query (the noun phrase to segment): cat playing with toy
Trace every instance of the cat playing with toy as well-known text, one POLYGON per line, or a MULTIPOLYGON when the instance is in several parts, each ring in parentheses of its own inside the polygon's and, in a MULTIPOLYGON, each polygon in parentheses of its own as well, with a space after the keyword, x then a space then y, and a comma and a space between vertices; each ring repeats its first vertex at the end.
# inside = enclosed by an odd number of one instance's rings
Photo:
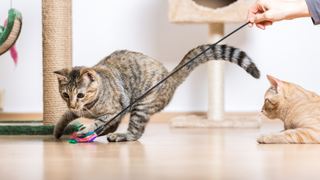
POLYGON ((170 74, 161 63, 143 54, 126 50, 116 51, 102 60, 96 65, 90 68, 82 67, 65 68, 54 72, 58 78, 59 84, 59 89, 61 96, 68 106, 68 108, 57 124, 54 131, 54 137, 59 138, 62 134, 64 128, 73 120, 80 117, 95 119, 93 123, 87 127, 81 127, 72 137, 73 142, 81 142, 81 138, 89 138, 83 141, 87 142, 97 137, 92 132, 100 128, 97 136, 107 135, 108 142, 133 141, 138 140, 142 135, 151 116, 165 108, 169 103, 172 98, 174 93, 177 88, 197 66, 210 60, 223 60, 237 64, 255 78, 259 78, 260 73, 256 66, 246 54, 245 52, 227 45, 218 45, 214 46, 206 45, 201 45, 187 53, 180 63, 172 72, 178 71, 164 82, 158 83, 165 78, 170 74), (117 129, 123 117, 126 113, 130 113, 130 119, 127 131, 123 133, 114 133, 117 129), (109 124, 104 125, 118 114, 135 100, 149 90, 151 90, 136 103, 126 110, 109 124), (159 83, 159 88, 149 89, 159 83), (186 65, 186 63, 192 59, 196 59, 192 62, 186 65), (183 65, 186 66, 180 70, 183 65))

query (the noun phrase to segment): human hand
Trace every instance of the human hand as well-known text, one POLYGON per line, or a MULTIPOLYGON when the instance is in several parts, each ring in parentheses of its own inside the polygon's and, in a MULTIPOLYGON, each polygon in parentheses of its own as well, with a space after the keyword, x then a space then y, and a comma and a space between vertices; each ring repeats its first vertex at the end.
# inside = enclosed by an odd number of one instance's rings
POLYGON ((308 8, 306 3, 305 0, 293 1, 270 0, 257 0, 256 2, 250 9, 247 16, 247 21, 250 21, 249 25, 247 26, 252 27, 254 23, 259 28, 264 30, 267 26, 272 25, 275 21, 289 20, 301 17, 311 17, 311 15, 308 8))

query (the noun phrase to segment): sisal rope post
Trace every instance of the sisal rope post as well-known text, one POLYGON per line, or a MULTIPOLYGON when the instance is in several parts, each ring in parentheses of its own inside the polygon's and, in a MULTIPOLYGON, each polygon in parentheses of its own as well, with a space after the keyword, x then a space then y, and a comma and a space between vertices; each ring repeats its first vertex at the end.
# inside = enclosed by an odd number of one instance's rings
POLYGON ((66 106, 59 94, 58 85, 57 79, 53 72, 60 69, 72 66, 72 10, 71 12, 72 4, 72 0, 42 0, 42 27, 43 49, 43 117, 43 121, 44 125, 54 125, 59 119, 63 113, 66 109, 66 106))
MULTIPOLYGON (((213 44, 224 37, 224 24, 229 23, 245 23, 248 10, 255 0, 234 0, 230 1, 220 0, 168 0, 169 6, 169 20, 171 23, 182 24, 195 24, 204 23, 209 25, 209 43, 213 44)), ((225 61, 207 61, 208 69, 208 91, 208 111, 207 116, 196 116, 192 115, 188 116, 181 116, 171 119, 170 123, 170 127, 193 127, 197 128, 201 127, 212 128, 259 128, 259 117, 245 116, 225 116, 224 94, 225 66, 225 61)), ((223 41, 219 44, 226 44, 223 41)))
MULTIPOLYGON (((210 120, 221 121, 225 119, 224 98, 224 85, 225 65, 225 61, 209 61, 208 64, 208 114, 207 112, 209 121, 210 120)), ((213 44, 214 43, 218 41, 224 37, 224 24, 222 23, 215 23, 213 24, 209 24, 209 43, 213 44)), ((219 44, 224 44, 225 42, 223 41, 219 44)))

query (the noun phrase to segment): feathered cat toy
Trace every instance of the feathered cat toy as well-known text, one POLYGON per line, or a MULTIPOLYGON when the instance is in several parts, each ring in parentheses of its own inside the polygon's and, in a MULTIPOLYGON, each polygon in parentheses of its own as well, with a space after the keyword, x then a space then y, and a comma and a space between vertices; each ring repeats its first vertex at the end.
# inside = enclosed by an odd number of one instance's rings
POLYGON ((120 115, 124 112, 135 103, 140 100, 140 99, 146 95, 151 91, 174 74, 197 58, 208 50, 210 49, 228 37, 242 28, 249 24, 249 22, 246 23, 227 35, 220 40, 214 44, 213 44, 196 56, 176 70, 170 74, 165 78, 158 83, 142 95, 129 105, 120 112, 104 125, 102 126, 101 126, 95 130, 83 135, 79 135, 75 133, 82 127, 82 125, 77 128, 71 135, 69 142, 72 143, 83 143, 90 142, 94 141, 95 138, 97 138, 97 134, 99 134, 108 124, 114 120, 120 115))

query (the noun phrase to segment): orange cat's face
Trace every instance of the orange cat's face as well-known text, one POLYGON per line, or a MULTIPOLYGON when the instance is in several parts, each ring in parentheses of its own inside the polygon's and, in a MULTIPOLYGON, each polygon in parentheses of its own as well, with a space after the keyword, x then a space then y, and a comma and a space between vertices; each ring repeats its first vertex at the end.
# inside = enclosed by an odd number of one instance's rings
POLYGON ((268 79, 271 84, 271 86, 267 91, 264 97, 264 104, 261 111, 263 114, 264 115, 270 119, 280 118, 279 117, 279 115, 278 115, 285 104, 284 91, 284 89, 285 83, 271 76, 267 75, 267 77, 268 79))

